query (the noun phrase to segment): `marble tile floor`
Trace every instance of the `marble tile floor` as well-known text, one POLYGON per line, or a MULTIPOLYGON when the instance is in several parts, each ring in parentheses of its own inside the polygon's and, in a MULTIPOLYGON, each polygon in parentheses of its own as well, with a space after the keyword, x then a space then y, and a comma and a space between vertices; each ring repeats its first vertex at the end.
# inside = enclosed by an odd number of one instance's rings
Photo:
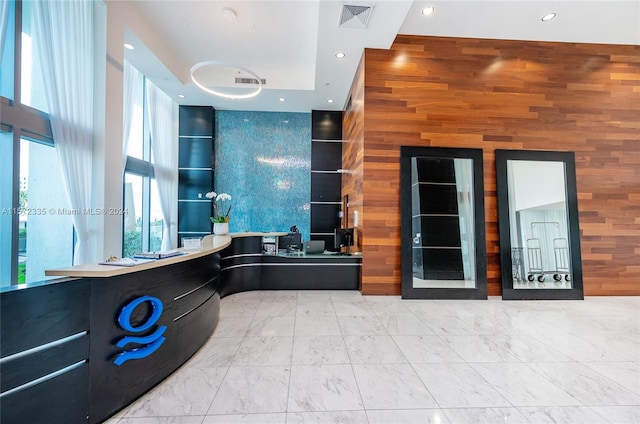
POLYGON ((589 297, 583 301, 503 301, 498 297, 483 301, 443 300, 403 300, 396 296, 362 296, 358 291, 258 291, 235 294, 222 299, 220 323, 209 341, 185 365, 157 387, 106 422, 110 424, 212 424, 227 423, 302 424, 485 423, 640 424, 640 297, 589 297))

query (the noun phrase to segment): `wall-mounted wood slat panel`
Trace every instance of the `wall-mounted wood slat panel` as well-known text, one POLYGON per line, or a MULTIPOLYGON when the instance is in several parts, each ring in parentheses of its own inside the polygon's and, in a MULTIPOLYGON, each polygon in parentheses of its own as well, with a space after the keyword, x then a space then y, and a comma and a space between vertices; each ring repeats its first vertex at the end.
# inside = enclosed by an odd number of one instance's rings
POLYGON ((342 127, 343 131, 342 167, 349 172, 342 174, 342 196, 349 195, 348 222, 354 223, 354 211, 358 211, 358 225, 355 229, 355 245, 353 250, 364 252, 362 241, 365 217, 364 210, 363 188, 364 174, 364 88, 364 58, 362 58, 358 66, 347 103, 350 107, 345 110, 342 127))
POLYGON ((501 295, 494 150, 499 149, 562 150, 575 151, 585 295, 640 295, 640 142, 640 46, 583 44, 402 36, 398 36, 390 50, 366 49, 351 88, 352 108, 345 115, 343 138, 352 142, 343 152, 343 167, 352 171, 343 181, 343 195, 348 194, 352 204, 357 203, 360 216, 360 247, 363 252, 362 291, 366 294, 400 294, 400 240, 399 158, 401 145, 482 148, 484 152, 486 229, 488 262, 489 295, 501 295), (407 60, 400 67, 394 60, 400 52, 407 60))

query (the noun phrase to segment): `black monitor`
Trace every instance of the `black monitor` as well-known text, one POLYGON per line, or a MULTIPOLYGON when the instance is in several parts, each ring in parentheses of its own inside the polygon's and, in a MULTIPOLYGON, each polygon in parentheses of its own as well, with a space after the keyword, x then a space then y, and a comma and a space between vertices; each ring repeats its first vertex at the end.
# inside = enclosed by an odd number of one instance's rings
POLYGON ((334 247, 338 252, 343 247, 347 247, 345 255, 350 255, 349 247, 354 245, 354 228, 334 228, 334 247))
POLYGON ((302 242, 300 233, 289 233, 288 235, 279 237, 279 249, 283 250, 292 251, 302 251, 302 242))

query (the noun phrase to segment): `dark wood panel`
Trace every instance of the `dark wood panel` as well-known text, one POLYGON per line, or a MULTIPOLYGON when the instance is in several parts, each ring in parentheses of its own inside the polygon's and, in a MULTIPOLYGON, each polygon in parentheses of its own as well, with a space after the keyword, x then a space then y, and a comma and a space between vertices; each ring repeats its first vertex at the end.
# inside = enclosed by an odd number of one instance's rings
MULTIPOLYGON (((151 270, 103 279, 92 279, 91 305, 92 311, 90 358, 91 392, 90 415, 92 424, 112 414, 149 390, 181 365, 202 346, 212 333, 217 323, 219 307, 219 297, 215 280, 188 298, 174 299, 210 280, 219 270, 219 254, 212 254, 204 257, 151 270), (165 306, 155 326, 141 333, 131 333, 121 328, 117 320, 124 306, 140 296, 151 296, 159 299, 165 306), (146 358, 127 361, 118 366, 113 362, 122 351, 136 345, 127 345, 124 350, 115 344, 124 336, 147 336, 162 325, 168 326, 163 334, 165 340, 159 349, 146 358)), ((141 325, 151 314, 149 302, 144 302, 133 311, 130 321, 133 326, 141 325)))
MULTIPOLYGON (((63 281, 59 283, 3 293, 0 299, 0 350, 2 358, 89 330, 89 300, 90 286, 84 281, 63 281)), ((85 365, 47 381, 5 396, 0 401, 0 422, 5 423, 48 422, 66 422, 70 418, 75 422, 85 422, 88 408, 88 366, 85 365)), ((88 359, 89 336, 85 335, 78 339, 3 363, 0 369, 2 392, 9 390, 88 359)))
MULTIPOLYGON (((2 392, 9 390, 37 379, 79 362, 83 360, 87 360, 89 356, 89 336, 86 334, 79 338, 47 349, 0 364, 0 388, 2 392)), ((59 390, 65 390, 65 387, 59 385, 59 390)))
POLYGON ((234 237, 232 243, 221 252, 222 262, 224 269, 226 259, 230 256, 246 254, 257 254, 262 252, 262 236, 247 236, 245 237, 234 237))
POLYGON ((0 356, 4 357, 76 334, 83 331, 88 331, 89 313, 89 298, 90 286, 85 282, 78 280, 14 291, 3 293, 0 299, 0 320, 2 330, 0 334, 0 356))
POLYGON ((484 150, 487 269, 490 295, 501 295, 494 158, 494 149, 558 150, 575 152, 585 295, 640 295, 638 252, 640 228, 637 218, 640 214, 640 157, 637 147, 640 143, 639 102, 640 46, 561 43, 409 36, 400 35, 389 50, 366 49, 350 92, 352 108, 344 114, 345 144, 342 166, 352 172, 343 179, 343 190, 360 214, 361 248, 363 252, 362 291, 366 294, 396 294, 400 292, 399 237, 399 158, 401 145, 478 148, 484 150), (400 52, 406 60, 400 66, 395 60, 400 52))
POLYGON ((86 363, 69 372, 31 387, 25 390, 10 394, 0 399, 0 421, 4 424, 49 423, 87 423, 89 393, 87 389, 89 382, 88 364, 86 363))
POLYGON ((233 264, 223 267, 221 274, 221 278, 224 283, 220 290, 220 296, 223 297, 236 293, 246 291, 257 290, 261 290, 261 271, 260 260, 255 258, 248 258, 244 260, 240 260, 233 264))
MULTIPOLYGON (((355 265, 349 266, 333 266, 328 264, 324 264, 320 267, 311 265, 304 265, 288 266, 284 263, 279 265, 271 264, 267 265, 263 264, 262 271, 262 290, 357 290, 359 285, 360 277, 360 266, 355 265)), ((293 261, 300 261, 298 258, 293 261)))

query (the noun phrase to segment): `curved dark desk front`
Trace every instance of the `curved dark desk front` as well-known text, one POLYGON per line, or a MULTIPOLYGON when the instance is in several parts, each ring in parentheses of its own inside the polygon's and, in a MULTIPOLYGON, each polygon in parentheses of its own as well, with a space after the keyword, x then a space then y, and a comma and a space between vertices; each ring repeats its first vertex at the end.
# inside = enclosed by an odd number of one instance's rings
POLYGON ((54 274, 88 275, 80 278, 40 282, 26 287, 16 286, 3 289, 0 298, 0 375, 0 420, 3 424, 46 423, 98 423, 106 419, 148 391, 181 366, 209 339, 218 322, 220 297, 218 293, 220 268, 220 250, 231 242, 228 237, 219 245, 186 255, 138 265, 130 268, 90 265, 50 271, 54 274))
POLYGON ((234 237, 231 245, 222 251, 221 266, 221 276, 222 284, 220 290, 221 297, 242 291, 257 290, 359 290, 361 263, 362 259, 360 255, 345 256, 321 254, 308 254, 272 255, 262 254, 262 238, 258 236, 238 236, 234 237))
POLYGON ((0 420, 3 424, 44 422, 53 423, 97 423, 105 420, 152 388, 181 366, 209 339, 218 322, 220 298, 233 293, 250 290, 301 289, 358 289, 361 258, 320 255, 284 257, 261 255, 262 234, 242 234, 195 255, 168 259, 162 262, 139 265, 137 269, 124 270, 117 267, 73 267, 81 271, 56 270, 57 275, 72 275, 85 277, 36 283, 29 287, 4 289, 0 297, 1 330, 0 351, 0 420), (146 350, 148 355, 138 360, 134 356, 146 350), (123 362, 122 353, 134 354, 123 362), (149 339, 124 339, 143 336, 149 339), (160 343, 154 351, 152 343, 160 343))

